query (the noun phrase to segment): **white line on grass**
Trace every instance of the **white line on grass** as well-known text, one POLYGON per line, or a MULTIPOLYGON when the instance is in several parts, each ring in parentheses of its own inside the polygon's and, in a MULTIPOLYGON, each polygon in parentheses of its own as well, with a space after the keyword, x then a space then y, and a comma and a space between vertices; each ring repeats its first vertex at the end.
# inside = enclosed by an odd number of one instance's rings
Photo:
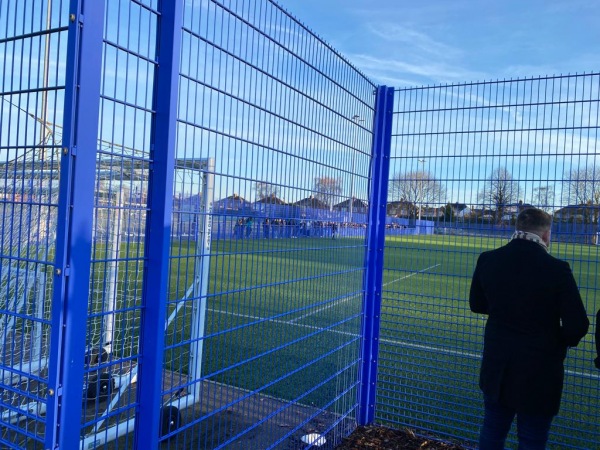
MULTIPOLYGON (((476 353, 459 351, 460 350, 450 350, 433 346, 429 346, 425 345, 386 339, 381 339, 380 342, 411 348, 430 351, 438 353, 442 353, 448 355, 472 358, 473 359, 481 360, 481 355, 476 353)), ((596 380, 600 379, 600 375, 588 372, 581 372, 570 370, 565 370, 565 374, 596 380)))
MULTIPOLYGON (((425 345, 390 339, 380 339, 380 342, 393 345, 420 350, 424 350, 454 356, 465 357, 477 360, 481 360, 481 355, 477 353, 467 352, 456 350, 451 350, 438 347, 425 345)), ((326 330, 322 327, 311 325, 295 323, 290 321, 275 319, 265 319, 269 322, 286 325, 290 325, 313 330, 327 331, 333 333, 348 336, 353 338, 360 337, 360 334, 331 329, 326 330)), ((569 370, 565 370, 565 374, 595 380, 600 380, 600 376, 594 373, 569 370)), ((238 317, 246 318, 254 320, 266 320, 262 317, 235 313, 213 309, 207 309, 213 313, 228 314, 238 317)))
POLYGON ((412 348, 420 350, 425 350, 439 353, 443 353, 447 355, 466 357, 476 359, 481 359, 481 355, 475 353, 456 350, 450 350, 438 347, 412 343, 407 342, 388 339, 380 339, 380 342, 395 345, 399 345, 405 347, 412 348))
POLYGON ((288 321, 286 323, 293 324, 298 321, 311 316, 318 313, 334 307, 360 296, 362 293, 360 294, 356 294, 350 297, 346 298, 340 299, 327 306, 321 307, 304 314, 288 321))
POLYGON ((396 282, 403 280, 432 269, 441 265, 442 264, 437 264, 432 266, 431 266, 421 270, 404 276, 392 281, 383 284, 382 287, 384 287, 396 282))
POLYGON ((312 330, 327 331, 352 337, 359 337, 360 334, 330 329, 326 330, 325 328, 313 325, 301 324, 296 323, 289 321, 277 319, 270 319, 258 316, 253 316, 251 315, 234 313, 226 311, 208 308, 207 310, 211 312, 223 314, 228 314, 237 317, 245 318, 254 320, 265 321, 277 324, 291 325, 312 330))
MULTIPOLYGON (((296 326, 313 330, 329 331, 330 332, 355 338, 360 336, 360 334, 331 329, 326 330, 322 327, 311 325, 297 323, 297 321, 338 305, 361 295, 363 293, 339 300, 330 305, 318 309, 290 320, 268 319, 262 317, 236 313, 214 309, 207 309, 213 313, 228 314, 238 317, 246 318, 254 320, 266 320, 273 323, 296 326)), ((465 357, 477 360, 481 360, 481 355, 476 353, 445 349, 440 347, 431 346, 390 339, 380 339, 380 342, 420 350, 424 350, 454 356, 465 357)), ((600 380, 600 376, 594 373, 569 370, 565 370, 566 374, 594 380, 600 380)), ((436 264, 419 271, 412 273, 391 281, 382 285, 383 287, 411 277, 437 267, 442 264, 436 264)))
MULTIPOLYGON (((307 313, 290 320, 289 323, 294 323, 298 321, 339 305, 362 295, 362 291, 360 294, 356 294, 350 297, 336 301, 329 305, 311 311, 307 313)), ((436 267, 440 266, 442 264, 437 264, 421 270, 399 278, 395 280, 389 282, 382 285, 383 288, 388 285, 411 277, 429 270, 436 267)))

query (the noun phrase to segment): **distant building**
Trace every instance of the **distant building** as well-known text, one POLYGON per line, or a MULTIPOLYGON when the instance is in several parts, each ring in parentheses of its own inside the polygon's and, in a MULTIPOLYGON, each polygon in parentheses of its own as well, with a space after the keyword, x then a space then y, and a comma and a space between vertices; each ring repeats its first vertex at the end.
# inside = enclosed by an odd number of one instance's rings
POLYGON ((286 205, 287 203, 273 194, 269 196, 268 196, 254 202, 254 205, 266 204, 273 205, 286 205))
POLYGON ((386 206, 386 213, 388 216, 402 218, 409 218, 415 209, 414 205, 410 202, 403 200, 398 201, 388 202, 386 206))
POLYGON ((501 219, 503 221, 509 222, 516 219, 519 213, 524 210, 530 208, 534 208, 534 206, 528 203, 524 203, 523 201, 519 201, 518 203, 508 204, 505 206, 503 211, 504 213, 501 219))
POLYGON ((421 218, 424 219, 440 219, 444 217, 445 215, 445 207, 423 207, 421 210, 421 218))
POLYGON ((241 213, 246 212, 252 209, 251 203, 246 200, 242 197, 234 193, 234 194, 223 199, 218 200, 213 203, 213 212, 217 213, 226 214, 237 214, 241 213))
POLYGON ((280 217, 286 215, 283 206, 288 205, 284 200, 277 197, 277 196, 273 194, 269 196, 261 199, 254 202, 253 205, 254 210, 263 214, 269 217, 280 217))
POLYGON ((327 204, 318 199, 311 195, 310 197, 305 198, 293 203, 293 206, 297 206, 301 208, 305 208, 322 209, 328 210, 329 208, 327 204))
POLYGON ((473 218, 487 222, 493 220, 495 216, 493 210, 486 208, 472 208, 471 211, 470 217, 473 218))
POLYGON ((450 204, 452 211, 453 217, 460 220, 463 220, 471 216, 472 212, 471 208, 469 208, 467 204, 461 203, 456 202, 451 204, 450 204))
POLYGON ((553 216, 555 221, 560 222, 597 223, 600 213, 600 205, 569 205, 555 211, 553 216))
POLYGON ((346 212, 350 212, 350 204, 352 207, 353 213, 359 213, 366 214, 368 211, 368 204, 360 199, 354 198, 353 199, 349 199, 334 205, 332 209, 335 211, 346 212))

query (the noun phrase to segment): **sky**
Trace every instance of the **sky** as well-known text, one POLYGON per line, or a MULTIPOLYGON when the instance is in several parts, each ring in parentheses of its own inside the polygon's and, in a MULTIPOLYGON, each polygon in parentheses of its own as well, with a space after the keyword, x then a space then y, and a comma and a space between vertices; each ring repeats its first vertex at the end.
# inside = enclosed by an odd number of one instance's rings
MULTIPOLYGON (((416 2, 397 0, 274 0, 283 8, 329 44, 376 84, 399 88, 529 78, 600 71, 600 0, 431 0, 416 2)), ((449 200, 474 203, 483 185, 465 181, 465 177, 474 179, 486 177, 499 165, 505 166, 515 178, 530 180, 522 185, 524 201, 531 201, 537 185, 531 181, 559 178, 573 165, 591 163, 584 157, 571 158, 558 155, 548 164, 542 153, 552 151, 563 154, 592 152, 597 147, 596 140, 586 146, 576 133, 548 131, 537 135, 515 133, 509 140, 489 142, 486 151, 499 155, 513 152, 511 145, 526 153, 536 153, 535 157, 520 159, 507 156, 469 160, 473 168, 453 167, 454 159, 432 157, 433 149, 427 150, 418 157, 426 159, 426 170, 435 177, 459 180, 446 183, 449 200)), ((561 183, 548 180, 546 188, 559 189, 561 183)), ((411 167, 391 167, 391 172, 403 173, 411 167)), ((516 122, 532 120, 523 115, 516 122)), ((586 116, 578 110, 570 114, 586 116)), ((555 201, 559 203, 561 194, 557 192, 555 201)), ((416 170, 417 156, 411 170, 416 170)), ((465 144, 466 151, 471 152, 472 148, 465 144)))
MULTIPOLYGON (((401 87, 507 79, 599 71, 600 0, 505 0, 494 2, 483 0, 432 0, 417 2, 393 0, 274 0, 313 32, 322 38, 376 84, 401 87)), ((232 149, 230 162, 219 164, 219 170, 245 181, 223 187, 216 198, 236 193, 252 198, 254 193, 250 184, 255 180, 291 187, 284 199, 294 201, 309 195, 315 171, 293 170, 299 179, 290 178, 288 167, 291 163, 280 155, 286 153, 269 151, 278 137, 285 147, 298 143, 299 148, 331 159, 316 161, 350 173, 354 158, 340 156, 336 161, 326 145, 340 138, 306 141, 294 138, 289 128, 274 134, 269 126, 274 116, 264 111, 273 105, 265 76, 240 74, 241 67, 213 50, 206 52, 216 63, 194 75, 214 84, 215 89, 197 89, 197 99, 183 87, 180 107, 189 113, 181 116, 194 122, 204 120, 217 131, 210 136, 232 136, 231 141, 214 143, 196 126, 183 147, 213 151, 227 144, 232 149), (242 106, 229 113, 211 114, 211 110, 218 111, 219 91, 237 93, 242 87, 247 101, 265 106, 259 113, 250 115, 242 106), (239 77, 230 74, 233 67, 237 67, 239 77), (248 86, 253 83, 263 89, 253 89, 248 86), (247 142, 253 142, 252 150, 247 150, 247 142)), ((109 2, 107 33, 119 46, 108 46, 105 55, 104 94, 119 100, 115 105, 105 102, 100 134, 102 140, 129 148, 147 148, 150 137, 150 122, 140 114, 125 114, 124 103, 135 103, 147 110, 151 100, 151 65, 122 57, 117 60, 117 48, 131 46, 135 53, 152 57, 153 47, 145 44, 153 40, 134 39, 138 27, 142 37, 149 34, 151 18, 145 9, 131 20, 132 28, 120 26, 117 18, 131 14, 129 2, 109 2), (135 127, 127 121, 139 120, 135 127)), ((228 51, 245 55, 247 31, 239 27, 237 20, 222 17, 223 4, 251 13, 256 10, 254 0, 219 2, 189 0, 184 4, 210 11, 202 32, 217 41, 214 45, 231 46, 228 51), (222 31, 223 23, 231 25, 231 33, 222 31), (242 38, 230 39, 237 32, 242 38)), ((16 72, 22 76, 11 76, 24 86, 41 76, 34 58, 24 65, 19 51, 12 51, 7 61, 0 50, 8 73, 16 72)), ((413 168, 423 168, 418 161, 427 158, 427 170, 440 178, 458 178, 450 162, 429 154, 412 155, 413 168)), ((294 130, 317 129, 327 134, 331 131, 318 115, 307 115, 308 119, 295 108, 296 117, 289 115, 277 124, 291 125, 294 130)), ((0 14, 0 35, 12 32, 4 24, 19 24, 18 31, 31 33, 30 27, 43 26, 44 21, 37 17, 28 21, 14 20, 0 14)), ((50 84, 62 85, 63 64, 51 64, 50 84)), ((30 103, 23 100, 12 105, 12 109, 29 114, 44 102, 30 103)), ((8 145, 7 138, 16 139, 8 131, 10 123, 3 120, 0 129, 0 147, 8 145)), ((542 138, 573 146, 570 136, 548 133, 542 138)), ((447 187, 452 190, 451 200, 461 200, 465 188, 447 187)), ((358 183, 354 194, 366 198, 367 181, 363 178, 362 189, 358 183)), ((36 143, 40 140, 39 133, 17 133, 17 138, 26 137, 36 143)), ((38 39, 30 53, 41 55, 42 41, 38 39)), ((253 55, 266 58, 268 67, 270 55, 256 50, 253 55)), ((60 112, 49 120, 54 123, 62 123, 60 112)), ((184 58, 183 70, 187 72, 190 58, 184 58)), ((275 104, 286 114, 285 101, 275 104)), ((595 143, 584 145, 585 150, 598 148, 595 143)), ((11 103, 6 98, 0 104, 6 109, 11 103)), ((268 49, 269 39, 256 40, 261 43, 268 49)), ((359 112, 350 107, 348 119, 359 112)), ((541 178, 539 174, 526 173, 528 178, 541 178)), ((59 104, 64 100, 58 97, 49 101, 59 104)), ((68 17, 55 9, 55 17, 68 17)), ((489 174, 490 168, 482 165, 481 171, 489 174)), ((394 172, 406 171, 410 168, 393 168, 394 172)), ((38 118, 33 124, 42 132, 38 118)), ((286 90, 284 98, 295 98, 286 90)), ((347 186, 344 195, 355 189, 347 186)), ((562 165, 555 173, 564 173, 562 165)), ((520 112, 519 120, 528 119, 520 112)), ((291 70, 298 66, 283 65, 291 70)), ((548 171, 547 165, 536 165, 548 171)), ((335 128, 342 135, 345 129, 335 128)), ((363 157, 363 167, 369 162, 363 157)), ((489 143, 488 150, 496 148, 489 143)))
POLYGON ((379 0, 276 0, 280 5, 336 49, 375 83, 396 87, 402 87, 566 74, 597 72, 600 68, 600 2, 593 0, 429 0, 425 1, 379 0))

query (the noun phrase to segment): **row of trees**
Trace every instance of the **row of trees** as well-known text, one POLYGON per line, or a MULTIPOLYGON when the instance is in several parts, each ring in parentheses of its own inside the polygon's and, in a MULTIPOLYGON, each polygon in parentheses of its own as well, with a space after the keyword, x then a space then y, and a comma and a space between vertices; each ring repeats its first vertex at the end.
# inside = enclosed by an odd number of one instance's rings
MULTIPOLYGON (((421 205, 441 204, 447 201, 445 186, 427 171, 412 171, 404 173, 397 173, 391 178, 388 196, 388 201, 402 201, 415 205, 415 211, 421 212, 421 205)), ((519 183, 505 167, 501 167, 494 170, 484 181, 482 189, 477 193, 477 201, 493 213, 495 221, 500 222, 507 212, 507 208, 518 203, 522 197, 523 191, 519 183)), ((600 169, 593 165, 588 167, 573 169, 565 173, 565 177, 562 181, 562 194, 561 203, 566 204, 584 206, 600 206, 600 169)), ((551 185, 539 185, 532 190, 531 203, 536 206, 550 212, 554 209, 555 201, 555 187, 551 185)), ((596 220, 598 213, 591 208, 584 209, 586 222, 591 221, 593 215, 596 220)))
MULTIPOLYGON (((439 205, 448 202, 445 186, 429 172, 418 170, 395 174, 391 177, 389 185, 388 202, 401 201, 414 205, 415 216, 420 217, 423 205, 439 205)), ((493 212, 495 222, 500 222, 507 212, 507 208, 518 203, 522 199, 523 191, 519 183, 505 167, 498 167, 484 181, 482 189, 477 193, 477 201, 485 208, 493 212)), ((565 173, 565 178, 561 182, 563 188, 561 202, 565 204, 591 206, 600 204, 600 169, 593 165, 588 167, 573 169, 565 173)), ((312 189, 313 197, 331 208, 343 192, 342 179, 323 176, 314 178, 312 189)), ((555 208, 555 186, 542 184, 533 189, 530 201, 534 205, 550 212, 555 208)), ((255 182, 256 200, 278 197, 280 192, 279 185, 265 182, 255 182)), ((590 217, 584 219, 589 222, 590 217)))

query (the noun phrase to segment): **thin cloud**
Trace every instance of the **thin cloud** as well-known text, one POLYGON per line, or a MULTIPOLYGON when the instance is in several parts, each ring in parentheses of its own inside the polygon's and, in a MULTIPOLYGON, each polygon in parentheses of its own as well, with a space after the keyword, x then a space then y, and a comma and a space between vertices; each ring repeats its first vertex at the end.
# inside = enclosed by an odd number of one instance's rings
POLYGON ((420 61, 411 61, 390 57, 379 57, 362 54, 353 54, 348 57, 359 68, 376 81, 387 80, 391 81, 400 80, 406 81, 408 85, 417 85, 434 83, 457 82, 461 82, 465 80, 473 80, 477 79, 481 80, 489 78, 483 74, 472 72, 460 66, 455 66, 444 62, 420 61))
POLYGON ((367 25, 367 30, 375 36, 384 40, 399 44, 406 44, 411 53, 416 53, 422 55, 422 57, 436 57, 444 59, 451 59, 461 57, 463 52, 458 49, 432 38, 426 34, 402 25, 386 23, 379 23, 377 24, 371 23, 367 25))

